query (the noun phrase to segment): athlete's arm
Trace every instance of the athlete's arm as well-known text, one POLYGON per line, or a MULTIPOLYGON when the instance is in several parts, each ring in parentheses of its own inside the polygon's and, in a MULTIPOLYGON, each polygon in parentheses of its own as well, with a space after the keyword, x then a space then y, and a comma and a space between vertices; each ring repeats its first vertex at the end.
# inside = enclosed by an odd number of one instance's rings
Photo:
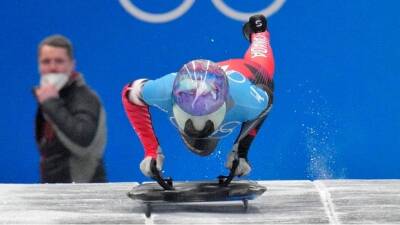
POLYGON ((160 146, 154 131, 150 113, 149 112, 149 106, 154 106, 166 112, 170 111, 172 89, 173 81, 176 75, 175 73, 172 73, 155 80, 139 79, 125 86, 122 93, 122 100, 126 114, 131 124, 138 136, 144 148, 145 153, 145 157, 150 156, 155 159, 161 150, 160 146))
POLYGON ((156 137, 153 127, 148 105, 142 98, 141 94, 143 86, 146 82, 145 78, 133 82, 127 85, 123 88, 122 95, 122 100, 125 111, 128 118, 131 124, 139 138, 144 148, 145 157, 149 156, 156 159, 157 155, 157 150, 159 147, 159 143, 156 137))
POLYGON ((256 136, 261 126, 267 117, 268 109, 263 111, 260 115, 260 116, 253 120, 249 121, 243 123, 239 134, 234 144, 234 150, 232 151, 237 151, 237 154, 239 158, 243 158, 247 160, 248 158, 248 152, 250 148, 251 144, 256 136))

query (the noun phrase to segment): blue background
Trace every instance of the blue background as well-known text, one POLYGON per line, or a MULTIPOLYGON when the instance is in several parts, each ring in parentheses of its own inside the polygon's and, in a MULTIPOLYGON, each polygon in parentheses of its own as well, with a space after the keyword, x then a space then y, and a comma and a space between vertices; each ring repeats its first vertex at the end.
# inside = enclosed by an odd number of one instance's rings
MULTIPOLYGON (((400 103, 399 99, 400 67, 400 18, 398 14, 400 2, 371 0, 338 1, 288 0, 279 11, 269 18, 269 23, 276 64, 275 83, 276 87, 274 108, 253 144, 249 156, 253 169, 249 179, 311 179, 334 178, 400 178, 400 103)), ((142 148, 125 115, 120 100, 120 93, 123 86, 133 80, 144 77, 153 79, 177 70, 187 61, 197 58, 207 58, 216 61, 241 57, 249 45, 241 35, 242 22, 230 19, 217 10, 210 1, 197 1, 187 13, 172 22, 160 24, 146 23, 135 18, 126 12, 118 1, 73 0, 69 1, 42 0, 38 1, 17 0, 0 2, 0 78, 0 119, 0 182, 27 183, 39 181, 39 157, 33 136, 36 103, 31 94, 31 86, 38 84, 37 59, 37 44, 47 35, 59 33, 69 37, 74 44, 78 71, 82 72, 90 86, 100 95, 107 111, 109 135, 105 158, 109 181, 142 181, 147 179, 139 172, 138 165, 143 156, 142 148)), ((226 173, 223 163, 238 132, 223 140, 214 154, 205 158, 196 156, 186 150, 175 129, 168 121, 165 114, 157 110, 152 110, 156 131, 166 156, 165 173, 178 180, 212 179, 222 173, 226 173)), ((152 12, 166 12, 178 6, 181 1, 146 0, 133 2, 145 10, 152 12)), ((259 0, 245 1, 225 1, 233 8, 248 12, 259 10, 272 2, 259 0)))

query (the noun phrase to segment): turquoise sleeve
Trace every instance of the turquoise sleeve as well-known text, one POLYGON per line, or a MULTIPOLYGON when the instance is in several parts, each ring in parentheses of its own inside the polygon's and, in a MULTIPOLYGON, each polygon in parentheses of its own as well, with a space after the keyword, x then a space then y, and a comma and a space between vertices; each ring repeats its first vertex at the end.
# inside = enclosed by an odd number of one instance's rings
POLYGON ((149 80, 144 83, 142 91, 142 98, 146 104, 156 107, 165 112, 171 112, 172 106, 172 93, 173 83, 177 73, 172 73, 164 76, 158 79, 154 80, 149 80))

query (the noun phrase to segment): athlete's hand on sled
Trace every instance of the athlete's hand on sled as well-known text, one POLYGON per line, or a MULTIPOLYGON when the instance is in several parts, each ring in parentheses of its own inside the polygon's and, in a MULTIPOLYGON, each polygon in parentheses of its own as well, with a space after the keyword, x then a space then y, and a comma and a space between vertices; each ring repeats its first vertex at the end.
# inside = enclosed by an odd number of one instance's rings
MULTIPOLYGON (((151 164, 153 157, 151 156, 147 156, 141 161, 140 166, 141 173, 148 177, 154 177, 154 175, 152 172, 151 168, 151 164)), ((164 159, 165 158, 160 149, 157 153, 157 157, 153 159, 156 160, 156 167, 158 171, 162 171, 164 159)))
POLYGON ((250 173, 251 171, 251 167, 248 162, 247 159, 243 158, 239 158, 238 155, 237 150, 233 150, 228 156, 225 165, 226 168, 231 169, 232 169, 233 163, 233 162, 235 159, 239 160, 239 163, 235 171, 234 175, 237 176, 244 176, 250 173))

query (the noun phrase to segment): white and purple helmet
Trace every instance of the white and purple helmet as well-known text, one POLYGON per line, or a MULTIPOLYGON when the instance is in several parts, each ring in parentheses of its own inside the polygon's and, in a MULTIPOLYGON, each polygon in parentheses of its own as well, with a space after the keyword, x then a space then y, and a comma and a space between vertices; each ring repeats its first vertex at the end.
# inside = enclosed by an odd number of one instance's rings
POLYGON ((226 111, 226 101, 228 97, 228 81, 224 70, 217 64, 208 60, 193 60, 183 66, 178 72, 173 85, 173 89, 172 93, 174 102, 173 107, 173 113, 179 127, 186 135, 198 138, 203 138, 209 136, 213 131, 219 127, 224 119, 226 111))

